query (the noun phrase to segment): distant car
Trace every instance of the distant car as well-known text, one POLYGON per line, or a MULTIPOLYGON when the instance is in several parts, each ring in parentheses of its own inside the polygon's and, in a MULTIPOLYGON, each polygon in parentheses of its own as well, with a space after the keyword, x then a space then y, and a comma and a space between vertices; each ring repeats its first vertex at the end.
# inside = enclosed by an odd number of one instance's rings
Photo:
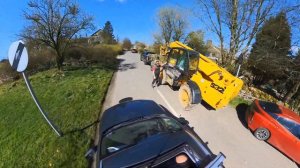
POLYGON ((144 62, 145 65, 150 65, 153 60, 152 55, 156 53, 154 53, 149 51, 144 51, 140 56, 140 60, 144 62))
POLYGON ((214 168, 223 167, 223 161, 226 157, 221 153, 217 156, 212 154, 206 145, 188 125, 188 122, 182 118, 179 119, 173 116, 168 110, 161 106, 150 100, 135 100, 118 104, 105 111, 101 116, 99 132, 99 141, 96 153, 96 167, 100 168, 113 167, 168 167, 175 168, 183 166, 184 167, 207 167, 214 168))
POLYGON ((134 48, 132 48, 131 51, 133 53, 138 53, 138 50, 134 48))
POLYGON ((300 117, 295 113, 289 109, 283 106, 274 103, 256 100, 252 104, 248 109, 246 113, 246 119, 249 129, 254 132, 254 135, 257 139, 266 141, 281 151, 293 160, 300 166, 300 117))

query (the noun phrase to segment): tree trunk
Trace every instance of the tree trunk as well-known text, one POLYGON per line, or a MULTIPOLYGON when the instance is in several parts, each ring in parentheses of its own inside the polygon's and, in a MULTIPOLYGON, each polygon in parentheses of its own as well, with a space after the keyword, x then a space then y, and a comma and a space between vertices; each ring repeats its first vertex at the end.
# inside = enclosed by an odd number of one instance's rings
POLYGON ((237 24, 238 10, 238 0, 232 0, 231 5, 232 5, 231 18, 231 24, 229 28, 230 28, 231 37, 230 38, 230 45, 229 56, 226 61, 227 64, 231 64, 231 62, 235 56, 235 55, 237 51, 238 39, 237 34, 238 22, 237 24))
POLYGON ((56 58, 56 62, 58 70, 61 70, 62 68, 62 64, 61 66, 60 62, 58 58, 56 58))
POLYGON ((62 54, 58 48, 55 49, 56 53, 56 62, 58 70, 62 70, 62 67, 64 59, 62 54))
POLYGON ((223 43, 224 41, 223 37, 219 36, 220 42, 220 48, 221 52, 220 50, 221 58, 221 65, 224 65, 225 63, 226 58, 225 57, 227 56, 225 56, 223 43))
POLYGON ((291 99, 297 92, 300 87, 300 81, 297 81, 293 86, 286 94, 284 97, 283 102, 288 103, 291 99))

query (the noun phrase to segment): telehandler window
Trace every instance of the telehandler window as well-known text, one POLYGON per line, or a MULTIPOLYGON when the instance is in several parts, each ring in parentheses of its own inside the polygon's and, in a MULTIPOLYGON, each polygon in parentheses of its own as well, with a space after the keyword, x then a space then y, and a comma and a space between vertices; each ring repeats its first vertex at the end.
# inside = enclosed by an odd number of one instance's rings
POLYGON ((174 67, 175 67, 175 66, 177 62, 178 57, 181 55, 182 51, 183 50, 176 49, 172 49, 169 55, 169 61, 168 62, 169 66, 174 67))
POLYGON ((176 49, 172 49, 169 55, 169 59, 168 64, 169 66, 174 67, 176 66, 178 62, 178 58, 179 58, 185 55, 185 51, 184 50, 176 49))
POLYGON ((169 61, 168 62, 169 66, 174 67, 176 64, 177 60, 178 50, 176 49, 172 49, 174 50, 171 50, 169 57, 169 61))
POLYGON ((190 59, 189 64, 189 70, 192 71, 196 71, 198 67, 199 55, 198 53, 190 52, 189 55, 189 61, 190 59))
POLYGON ((180 56, 179 56, 177 61, 177 65, 176 63, 177 68, 181 70, 181 71, 185 71, 187 69, 188 63, 188 58, 185 54, 180 56))

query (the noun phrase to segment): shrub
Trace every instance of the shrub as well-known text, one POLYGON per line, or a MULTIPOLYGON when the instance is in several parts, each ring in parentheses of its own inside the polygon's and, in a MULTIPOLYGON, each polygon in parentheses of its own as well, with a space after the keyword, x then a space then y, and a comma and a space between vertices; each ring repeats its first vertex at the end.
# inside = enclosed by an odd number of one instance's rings
POLYGON ((74 65, 83 66, 88 66, 88 65, 97 63, 111 68, 115 67, 118 63, 116 56, 124 53, 121 46, 119 45, 106 45, 100 44, 98 45, 87 47, 83 47, 78 45, 70 48, 63 54, 65 54, 66 62, 74 66, 74 65))
POLYGON ((79 60, 82 56, 83 55, 83 51, 79 48, 73 47, 71 48, 70 48, 64 53, 65 57, 66 60, 71 59, 79 60))
POLYGON ((8 61, 9 60, 5 60, 0 63, 0 84, 5 82, 15 80, 20 78, 19 74, 14 70, 13 70, 8 61))
POLYGON ((55 66, 55 55, 54 51, 48 48, 44 48, 40 49, 33 49, 29 50, 29 64, 27 69, 32 73, 34 73, 45 70, 50 69, 50 68, 55 66))
POLYGON ((90 60, 104 65, 110 67, 114 67, 118 64, 116 56, 122 54, 122 47, 118 45, 98 45, 89 49, 89 58, 90 60))
MULTIPOLYGON (((55 66, 55 53, 51 50, 47 48, 33 49, 35 48, 28 47, 29 49, 28 53, 29 57, 29 61, 27 69, 27 73, 31 74, 48 69, 49 69, 54 66, 55 66)), ((20 75, 16 71, 12 69, 7 59, 3 61, 1 61, 0 66, 0 83, 2 83, 8 81, 16 80, 20 78, 20 75)))
POLYGON ((138 51, 138 53, 142 53, 146 50, 143 48, 139 48, 138 51))
POLYGON ((118 45, 111 45, 104 44, 100 45, 97 45, 92 48, 95 48, 100 50, 98 51, 102 50, 100 51, 104 53, 103 54, 114 56, 121 55, 123 54, 123 51, 122 46, 117 44, 118 45))

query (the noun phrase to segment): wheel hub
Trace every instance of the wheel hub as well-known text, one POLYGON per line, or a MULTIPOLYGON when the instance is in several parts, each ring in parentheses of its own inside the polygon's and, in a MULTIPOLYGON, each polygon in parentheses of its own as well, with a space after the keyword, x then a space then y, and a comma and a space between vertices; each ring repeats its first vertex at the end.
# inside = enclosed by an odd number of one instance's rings
POLYGON ((268 136, 266 135, 268 134, 265 130, 261 130, 257 132, 257 136, 259 139, 263 139, 268 136))

